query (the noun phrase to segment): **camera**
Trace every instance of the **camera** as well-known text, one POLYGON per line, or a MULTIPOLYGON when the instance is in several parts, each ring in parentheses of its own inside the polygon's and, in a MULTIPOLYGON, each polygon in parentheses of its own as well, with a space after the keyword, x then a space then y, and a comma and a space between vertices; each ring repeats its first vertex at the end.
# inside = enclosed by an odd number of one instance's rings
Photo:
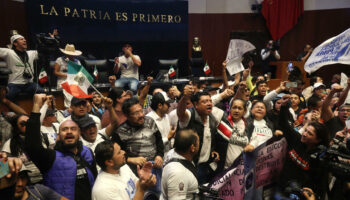
POLYGON ((36 38, 37 48, 38 52, 42 54, 47 55, 54 53, 58 50, 59 46, 59 42, 58 38, 55 37, 55 38, 48 36, 44 33, 38 33, 40 34, 36 34, 36 38))
POLYGON ((271 50, 274 51, 279 50, 280 49, 280 45, 279 41, 273 41, 273 43, 271 47, 271 50))
POLYGON ((219 194, 218 190, 216 190, 212 188, 202 185, 199 185, 198 187, 199 193, 199 195, 198 195, 201 200, 223 200, 223 199, 219 197, 219 194))
POLYGON ((311 158, 315 160, 320 162, 319 164, 327 167, 329 171, 334 176, 339 179, 347 181, 350 181, 350 146, 350 141, 349 137, 344 143, 344 138, 337 136, 333 139, 333 142, 332 146, 328 148, 322 145, 318 147, 318 151, 315 153, 311 155, 311 158))
POLYGON ((27 79, 31 79, 32 77, 31 73, 27 70, 24 70, 23 74, 23 78, 27 79))
POLYGON ((274 200, 302 200, 306 199, 303 193, 306 192, 310 195, 311 195, 309 191, 308 190, 304 190, 298 183, 294 181, 289 181, 287 187, 283 189, 285 190, 282 192, 276 192, 273 197, 274 200))

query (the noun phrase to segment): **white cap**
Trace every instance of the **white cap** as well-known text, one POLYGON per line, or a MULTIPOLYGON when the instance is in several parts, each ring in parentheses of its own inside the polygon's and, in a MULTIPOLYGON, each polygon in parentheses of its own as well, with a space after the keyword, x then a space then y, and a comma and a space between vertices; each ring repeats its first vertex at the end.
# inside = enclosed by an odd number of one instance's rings
POLYGON ((14 35, 10 38, 11 45, 13 45, 13 44, 16 40, 20 38, 25 38, 21 35, 18 34, 14 35))
POLYGON ((315 83, 313 86, 314 89, 316 89, 321 86, 326 87, 323 83, 315 83))

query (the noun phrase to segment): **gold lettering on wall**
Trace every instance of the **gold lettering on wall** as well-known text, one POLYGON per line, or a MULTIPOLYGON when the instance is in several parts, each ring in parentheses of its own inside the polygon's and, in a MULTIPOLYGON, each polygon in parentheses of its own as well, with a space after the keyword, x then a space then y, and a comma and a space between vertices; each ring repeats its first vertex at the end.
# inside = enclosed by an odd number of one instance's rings
POLYGON ((80 18, 79 14, 77 10, 77 9, 74 8, 73 12, 72 17, 75 17, 80 18))
POLYGON ((143 23, 166 23, 170 24, 175 23, 181 23, 182 19, 180 15, 162 14, 143 13, 139 13, 115 11, 109 12, 104 10, 92 9, 75 8, 69 7, 60 7, 48 6, 40 3, 40 15, 61 16, 73 18, 79 18, 91 20, 106 20, 111 21, 113 18, 113 21, 120 22, 143 23))
POLYGON ((67 17, 70 12, 70 8, 66 7, 64 7, 64 16, 66 16, 67 17))
POLYGON ((96 19, 95 11, 93 10, 89 10, 90 15, 90 19, 96 19))
POLYGON ((86 18, 86 12, 89 10, 85 9, 81 9, 81 10, 83 13, 83 18, 86 18))
POLYGON ((132 19, 133 22, 135 22, 137 18, 138 15, 136 13, 132 13, 133 18, 132 19))
POLYGON ((58 14, 54 6, 53 5, 50 11, 49 15, 51 15, 56 14, 54 15, 58 16, 58 14))
POLYGON ((163 15, 162 13, 161 17, 161 21, 162 23, 166 23, 166 15, 163 15))
POLYGON ((41 12, 39 13, 42 15, 48 15, 48 12, 44 12, 44 5, 41 4, 40 7, 41 12))
POLYGON ((140 13, 139 15, 140 19, 139 21, 141 22, 145 22, 145 18, 144 20, 145 15, 140 13))
POLYGON ((181 21, 181 16, 177 15, 174 17, 174 19, 176 23, 180 23, 181 21))
POLYGON ((122 13, 123 19, 123 21, 127 21, 128 20, 128 16, 126 12, 124 12, 122 13))
POLYGON ((109 19, 107 20, 111 20, 109 15, 108 12, 105 12, 103 19, 104 20, 109 19))
POLYGON ((152 13, 152 22, 156 22, 159 23, 159 15, 153 15, 152 13))

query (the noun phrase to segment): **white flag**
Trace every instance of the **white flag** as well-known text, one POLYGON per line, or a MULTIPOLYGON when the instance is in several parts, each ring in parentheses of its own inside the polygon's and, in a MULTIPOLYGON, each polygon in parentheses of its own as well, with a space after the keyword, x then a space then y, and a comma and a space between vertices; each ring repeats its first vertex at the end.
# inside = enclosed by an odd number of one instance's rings
POLYGON ((309 73, 311 73, 316 71, 320 68, 326 65, 334 64, 338 63, 345 64, 350 64, 350 28, 338 35, 327 40, 320 45, 316 48, 313 51, 311 55, 308 59, 304 66, 305 71, 309 73))

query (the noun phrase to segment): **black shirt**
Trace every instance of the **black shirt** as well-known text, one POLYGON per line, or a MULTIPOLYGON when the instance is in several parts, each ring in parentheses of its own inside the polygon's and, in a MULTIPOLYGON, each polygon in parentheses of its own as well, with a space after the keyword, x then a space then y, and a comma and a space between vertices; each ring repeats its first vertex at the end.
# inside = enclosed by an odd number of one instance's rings
POLYGON ((325 121, 325 125, 328 129, 330 134, 331 139, 334 138, 335 134, 339 131, 343 130, 345 127, 345 123, 342 122, 339 118, 339 116, 338 118, 337 116, 332 118, 326 122, 325 121))

